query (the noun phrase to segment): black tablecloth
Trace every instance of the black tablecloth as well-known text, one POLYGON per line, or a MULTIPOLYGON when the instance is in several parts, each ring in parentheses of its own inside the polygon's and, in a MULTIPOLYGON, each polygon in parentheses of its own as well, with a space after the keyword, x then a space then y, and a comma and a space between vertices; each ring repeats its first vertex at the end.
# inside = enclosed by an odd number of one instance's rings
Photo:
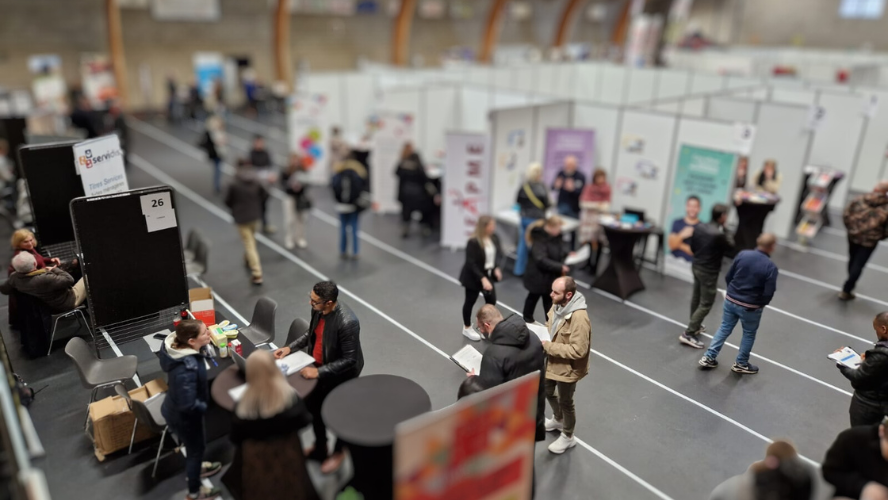
POLYGON ((738 223, 735 235, 735 246, 738 251, 755 248, 758 236, 762 234, 764 223, 767 216, 776 207, 776 202, 769 203, 767 202, 763 203, 744 201, 737 205, 738 223))
POLYGON ((394 375, 369 375, 342 384, 328 395, 322 407, 322 416, 327 427, 348 447, 355 469, 351 485, 368 499, 391 500, 393 493, 393 446, 395 425, 431 410, 431 401, 425 390, 413 381, 394 375))
POLYGON ((636 291, 643 290, 644 286, 634 260, 634 250, 640 238, 646 238, 655 231, 653 227, 640 228, 623 228, 606 225, 602 225, 607 238, 610 250, 610 260, 606 269, 596 279, 593 286, 623 299, 627 298, 636 291))

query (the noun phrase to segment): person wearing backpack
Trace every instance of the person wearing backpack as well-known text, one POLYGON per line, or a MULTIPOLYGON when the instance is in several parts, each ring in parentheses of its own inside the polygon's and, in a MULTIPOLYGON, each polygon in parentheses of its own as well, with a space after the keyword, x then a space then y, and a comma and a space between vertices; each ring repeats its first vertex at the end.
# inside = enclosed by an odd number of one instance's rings
POLYGON ((359 251, 358 229, 359 231, 358 217, 361 212, 370 206, 370 199, 368 189, 368 178, 366 169, 351 154, 348 159, 338 164, 334 168, 335 174, 332 180, 332 186, 336 202, 336 208, 340 218, 340 255, 343 260, 348 258, 347 248, 349 228, 352 236, 353 253, 351 258, 357 260, 359 251))
POLYGON ((882 181, 876 185, 872 193, 864 194, 853 199, 846 207, 843 214, 843 220, 846 227, 849 245, 848 277, 839 295, 839 299, 844 301, 856 299, 853 291, 858 280, 869 259, 876 248, 879 241, 888 237, 888 198, 888 181, 882 181))

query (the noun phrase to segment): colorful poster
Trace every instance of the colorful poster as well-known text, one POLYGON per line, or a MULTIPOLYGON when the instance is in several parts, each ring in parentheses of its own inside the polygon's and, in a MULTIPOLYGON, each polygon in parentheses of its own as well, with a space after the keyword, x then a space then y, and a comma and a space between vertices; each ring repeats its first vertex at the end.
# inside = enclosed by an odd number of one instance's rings
POLYGON ((549 128, 546 133, 546 142, 544 168, 544 181, 547 186, 551 186, 557 175, 563 169, 565 157, 575 156, 578 163, 578 171, 584 174, 588 183, 591 179, 591 175, 595 166, 594 151, 594 130, 549 128))
POLYGON ((129 190, 127 178, 124 166, 124 155, 117 135, 110 135, 75 144, 73 147, 75 160, 75 167, 80 176, 86 196, 93 196, 117 193, 129 190))
POLYGON ((196 52, 193 56, 193 62, 197 84, 204 98, 215 95, 213 91, 217 81, 221 84, 224 77, 224 62, 221 54, 213 52, 196 52))
POLYGON ((395 500, 529 500, 531 496, 536 411, 540 376, 536 372, 465 398, 453 405, 436 412, 424 414, 397 426, 394 447, 395 500))
POLYGON ((482 133, 448 133, 446 139, 446 156, 444 176, 441 242, 442 246, 452 248, 464 248, 469 237, 473 234, 478 217, 489 212, 489 185, 490 177, 489 158, 490 154, 488 137, 482 133))
POLYGON ((105 109, 107 101, 115 99, 118 94, 112 65, 110 60, 104 54, 81 54, 81 76, 83 93, 89 100, 94 109, 105 109))
POLYGON ((713 206, 718 203, 729 204, 734 184, 734 172, 737 154, 713 150, 687 145, 682 145, 678 156, 666 219, 668 234, 676 243, 672 249, 668 244, 665 250, 667 254, 665 269, 667 273, 681 278, 692 279, 690 268, 693 257, 688 250, 689 240, 694 228, 688 224, 687 219, 699 218, 701 222, 709 222, 709 215, 713 206))
POLYGON ((394 173, 399 162, 405 144, 414 141, 414 118, 412 114, 396 112, 380 111, 371 116, 368 123, 368 128, 372 135, 372 153, 370 157, 371 167, 371 187, 375 211, 382 213, 394 213, 399 211, 400 207, 397 201, 397 180, 394 173))
POLYGON ((304 164, 309 167, 309 181, 316 184, 328 184, 330 175, 329 167, 328 142, 327 97, 322 94, 306 94, 301 93, 290 96, 288 100, 287 117, 289 150, 302 156, 304 164))

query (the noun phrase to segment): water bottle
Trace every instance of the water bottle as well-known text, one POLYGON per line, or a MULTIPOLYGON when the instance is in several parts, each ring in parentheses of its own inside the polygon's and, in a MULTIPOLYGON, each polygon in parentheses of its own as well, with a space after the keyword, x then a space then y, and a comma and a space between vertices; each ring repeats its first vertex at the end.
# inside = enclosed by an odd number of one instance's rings
POLYGON ((219 347, 220 357, 223 358, 227 358, 229 354, 228 353, 228 346, 227 342, 223 342, 219 347))

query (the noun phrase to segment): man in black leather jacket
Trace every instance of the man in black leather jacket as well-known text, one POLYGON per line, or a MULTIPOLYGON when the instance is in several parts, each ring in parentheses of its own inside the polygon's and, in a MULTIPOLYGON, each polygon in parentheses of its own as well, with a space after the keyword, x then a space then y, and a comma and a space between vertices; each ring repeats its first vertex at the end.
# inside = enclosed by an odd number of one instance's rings
POLYGON ((311 317, 309 329, 289 345, 275 351, 275 357, 280 359, 297 350, 304 350, 315 358, 315 365, 304 368, 300 373, 307 379, 317 379, 318 383, 305 402, 313 418, 313 429, 315 436, 315 445, 308 453, 308 458, 322 462, 321 469, 323 473, 330 473, 338 469, 344 459, 341 441, 336 441, 332 455, 328 455, 326 428, 321 415, 321 408, 327 395, 339 385, 360 375, 364 364, 360 340, 360 324, 354 313, 344 304, 338 302, 339 289, 332 280, 316 283, 310 293, 311 317))
POLYGON ((850 380, 854 390, 849 410, 851 427, 879 424, 888 412, 888 312, 881 312, 874 318, 873 325, 878 341, 873 348, 867 350, 859 367, 855 369, 841 364, 837 365, 843 375, 850 380))
POLYGON ((736 253, 731 237, 725 230, 724 225, 727 219, 728 207, 723 204, 717 204, 712 207, 710 223, 704 224, 698 224, 694 229, 691 239, 690 244, 693 255, 692 271, 694 276, 694 280, 690 320, 686 330, 679 338, 679 342, 701 350, 705 346, 699 339, 700 333, 704 332, 703 321, 712 308, 717 291, 717 282, 722 263, 723 257, 732 257, 736 253))

